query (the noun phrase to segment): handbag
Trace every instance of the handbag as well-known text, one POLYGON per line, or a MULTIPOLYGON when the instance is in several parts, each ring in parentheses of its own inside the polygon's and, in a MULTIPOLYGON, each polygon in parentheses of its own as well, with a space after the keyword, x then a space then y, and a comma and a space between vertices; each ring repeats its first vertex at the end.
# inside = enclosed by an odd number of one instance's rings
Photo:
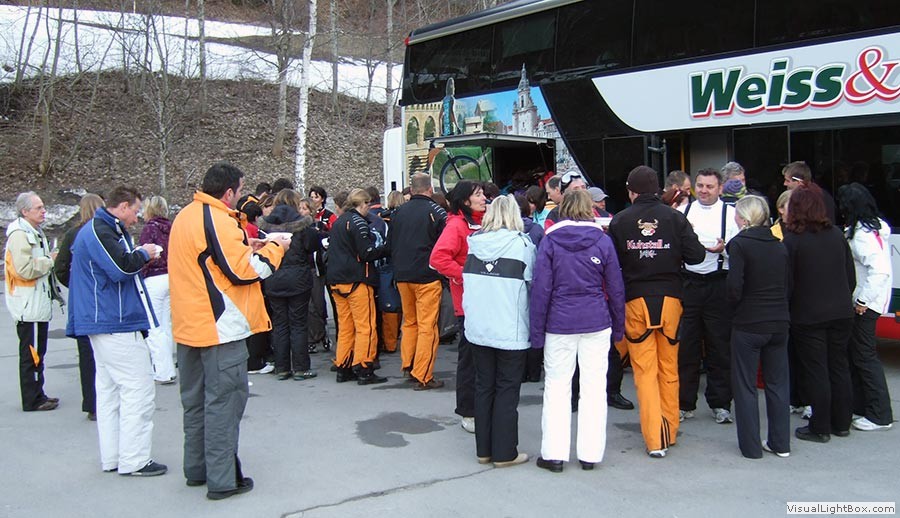
POLYGON ((379 278, 379 283, 377 293, 378 305, 380 312, 393 313, 399 313, 402 309, 401 298, 394 277, 393 268, 389 261, 376 268, 379 278))
POLYGON ((445 340, 454 336, 459 332, 458 320, 455 314, 452 298, 448 283, 445 279, 442 283, 442 291, 438 323, 438 330, 440 339, 445 340))

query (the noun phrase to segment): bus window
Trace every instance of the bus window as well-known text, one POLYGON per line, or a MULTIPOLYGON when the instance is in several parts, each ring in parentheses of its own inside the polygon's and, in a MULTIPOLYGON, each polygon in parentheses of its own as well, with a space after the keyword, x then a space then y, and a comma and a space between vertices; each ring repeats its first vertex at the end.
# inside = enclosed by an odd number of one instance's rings
POLYGON ((736 0, 725 2, 714 0, 688 0, 680 2, 665 0, 636 0, 634 26, 634 66, 715 54, 753 47, 754 2, 750 0, 736 0))
POLYGON ((520 79, 523 64, 529 72, 530 79, 539 80, 554 70, 553 58, 555 39, 555 12, 545 12, 502 23, 496 27, 494 41, 494 61, 493 88, 515 88, 520 79))
POLYGON ((488 27, 467 31, 442 38, 414 44, 407 48, 407 75, 404 79, 404 88, 411 88, 412 99, 408 100, 404 91, 404 102, 439 99, 444 97, 447 79, 454 78, 458 97, 465 92, 482 91, 490 89, 490 53, 493 29, 488 27))
POLYGON ((900 11, 895 0, 870 0, 863 2, 856 0, 820 0, 812 6, 805 0, 757 0, 758 12, 758 19, 766 22, 757 24, 757 45, 763 46, 849 33, 896 25, 900 25, 900 11))
POLYGON ((600 70, 630 66, 631 44, 631 25, 633 7, 632 2, 611 2, 599 3, 583 2, 564 6, 559 9, 556 58, 557 70, 596 68, 600 70))

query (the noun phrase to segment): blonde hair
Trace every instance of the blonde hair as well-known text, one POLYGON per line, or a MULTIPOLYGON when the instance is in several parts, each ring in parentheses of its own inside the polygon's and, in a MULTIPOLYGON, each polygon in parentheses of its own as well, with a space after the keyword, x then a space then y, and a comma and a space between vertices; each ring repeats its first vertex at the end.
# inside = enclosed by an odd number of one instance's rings
POLYGON ((346 211, 351 210, 362 204, 368 203, 371 199, 370 195, 363 189, 355 188, 349 192, 346 200, 343 205, 343 210, 346 211))
POLYGON ((394 209, 398 207, 404 203, 405 199, 402 193, 398 191, 391 191, 387 196, 387 209, 394 209))
POLYGON ((83 196, 79 202, 80 212, 80 221, 79 226, 83 225, 91 220, 94 216, 97 209, 106 205, 103 198, 96 194, 88 193, 83 196))
POLYGON ((786 190, 781 193, 778 197, 776 201, 776 209, 783 208, 788 203, 792 190, 786 190))
POLYGON ((763 197, 752 195, 748 195, 738 200, 735 205, 735 209, 738 215, 746 221, 746 227, 752 227, 763 226, 769 220, 769 210, 767 201, 763 197))
POLYGON ((273 203, 275 206, 282 205, 287 205, 299 211, 299 207, 303 197, 296 191, 292 189, 283 189, 275 195, 273 203))
POLYGON ((520 210, 518 204, 512 195, 506 195, 495 198, 487 207, 482 223, 482 231, 489 232, 504 229, 514 230, 519 232, 523 232, 524 226, 520 214, 520 210))
POLYGON ((567 219, 577 221, 594 221, 594 215, 591 197, 587 190, 578 189, 565 192, 563 199, 561 203, 559 212, 561 219, 567 219))
POLYGON ((150 197, 145 203, 143 209, 143 215, 145 222, 155 217, 168 217, 168 205, 166 200, 161 196, 155 196, 150 197))

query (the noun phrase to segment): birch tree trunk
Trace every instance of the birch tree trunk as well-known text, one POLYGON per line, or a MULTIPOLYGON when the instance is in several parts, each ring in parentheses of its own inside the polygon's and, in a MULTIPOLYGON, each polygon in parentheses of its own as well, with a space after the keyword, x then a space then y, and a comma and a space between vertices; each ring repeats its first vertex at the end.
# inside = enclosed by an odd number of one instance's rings
POLYGON ((38 6, 37 18, 35 22, 34 30, 29 38, 27 47, 23 52, 25 37, 28 27, 28 19, 31 9, 30 4, 26 14, 26 20, 23 28, 22 39, 19 49, 19 55, 17 61, 15 84, 16 88, 20 87, 25 74, 25 70, 28 68, 33 44, 40 26, 42 11, 42 7, 38 6))
POLYGON ((298 118, 295 159, 295 189, 299 192, 305 192, 306 161, 307 151, 308 110, 309 98, 310 76, 311 59, 316 33, 317 7, 316 0, 308 0, 309 22, 309 28, 302 52, 302 65, 300 83, 298 118))
POLYGON ((207 57, 205 49, 205 0, 197 0, 198 6, 198 37, 199 57, 200 79, 200 109, 201 115, 206 115, 208 110, 207 91, 207 57))
POLYGON ((42 66, 40 94, 39 102, 41 107, 41 134, 42 140, 39 167, 39 174, 44 175, 51 173, 53 160, 52 147, 51 122, 50 118, 54 95, 54 86, 59 59, 62 34, 62 7, 58 7, 55 38, 50 35, 49 14, 45 19, 49 53, 49 45, 53 44, 53 56, 48 76, 46 72, 46 55, 42 66))
POLYGON ((289 62, 284 62, 279 57, 278 68, 278 84, 279 88, 278 95, 277 120, 277 125, 275 129, 275 136, 272 149, 272 156, 281 158, 284 153, 284 147, 287 107, 287 75, 289 66, 289 62))
POLYGON ((330 0, 329 11, 330 9, 330 29, 332 37, 332 78, 331 101, 331 109, 333 113, 339 113, 338 92, 339 64, 339 47, 337 23, 337 9, 336 4, 337 0, 330 0))
POLYGON ((394 113, 393 90, 392 78, 393 68, 393 11, 395 0, 387 0, 387 4, 386 21, 387 25, 386 48, 386 116, 385 129, 389 129, 393 127, 394 123, 394 113))

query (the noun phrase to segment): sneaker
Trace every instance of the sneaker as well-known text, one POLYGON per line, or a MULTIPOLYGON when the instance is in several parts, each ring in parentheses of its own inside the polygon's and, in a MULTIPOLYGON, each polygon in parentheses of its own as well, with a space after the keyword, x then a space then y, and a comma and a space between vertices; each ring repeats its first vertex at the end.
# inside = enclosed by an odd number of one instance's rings
POLYGON ((141 476, 146 477, 164 475, 167 471, 167 466, 151 460, 147 465, 140 469, 129 473, 118 473, 122 476, 141 476))
POLYGON ((330 339, 331 338, 326 337, 323 341, 323 350, 327 352, 332 350, 332 343, 330 339))
POLYGON ((366 373, 358 374, 357 385, 363 385, 378 384, 387 382, 389 380, 385 377, 378 376, 373 372, 366 373))
POLYGON ((492 462, 495 468, 501 468, 508 467, 525 463, 529 460, 529 456, 525 453, 519 453, 516 458, 509 461, 492 462))
POLYGON ((275 368, 273 364, 272 363, 268 363, 258 372, 261 374, 268 374, 274 372, 275 368))
POLYGON ((317 377, 317 372, 310 370, 300 372, 296 372, 292 375, 294 380, 304 380, 311 379, 317 377))
POLYGON ((726 424, 734 422, 731 412, 727 409, 723 408, 713 408, 712 412, 716 422, 719 424, 726 424))
POLYGON ((463 417, 460 424, 462 428, 466 431, 470 433, 475 433, 475 421, 474 417, 463 417))
POLYGON ((318 352, 317 345, 316 343, 310 343, 308 346, 308 352, 311 354, 315 354, 318 352))
POLYGON ((237 487, 233 489, 224 491, 207 491, 207 498, 211 500, 220 500, 228 498, 235 495, 246 493, 252 490, 254 486, 252 478, 248 477, 244 477, 237 485, 237 487))
POLYGON ((291 378, 293 374, 289 371, 278 372, 277 376, 279 380, 287 380, 291 378))
POLYGON ((802 411, 801 414, 801 418, 807 420, 811 418, 812 414, 812 410, 811 406, 805 406, 802 411))
POLYGON ((176 381, 176 377, 172 377, 167 379, 159 380, 155 380, 156 384, 161 385, 170 385, 175 383, 176 381))
POLYGON ((667 455, 667 450, 668 449, 664 448, 662 449, 654 450, 650 450, 648 451, 648 455, 652 458, 663 458, 667 455))
POLYGON ((781 458, 786 458, 790 456, 790 452, 778 452, 771 449, 767 442, 768 441, 762 441, 762 448, 766 451, 772 453, 777 456, 781 458))
POLYGON ((694 411, 692 410, 680 410, 679 413, 679 422, 682 422, 688 419, 691 419, 695 417, 694 411))
POLYGON ((800 427, 795 430, 795 435, 798 439, 808 441, 822 443, 826 443, 830 441, 830 434, 823 434, 817 433, 810 431, 809 426, 803 426, 805 427, 800 427))
POLYGON ((865 417, 860 417, 852 421, 852 426, 858 430, 863 431, 873 431, 888 430, 892 428, 892 423, 885 425, 880 425, 872 422, 865 417))
POLYGON ((92 421, 97 421, 97 419, 96 412, 88 412, 87 415, 87 420, 92 421))
POLYGON ((412 390, 418 391, 422 391, 442 388, 446 384, 442 381, 433 378, 426 383, 418 383, 412 390))

